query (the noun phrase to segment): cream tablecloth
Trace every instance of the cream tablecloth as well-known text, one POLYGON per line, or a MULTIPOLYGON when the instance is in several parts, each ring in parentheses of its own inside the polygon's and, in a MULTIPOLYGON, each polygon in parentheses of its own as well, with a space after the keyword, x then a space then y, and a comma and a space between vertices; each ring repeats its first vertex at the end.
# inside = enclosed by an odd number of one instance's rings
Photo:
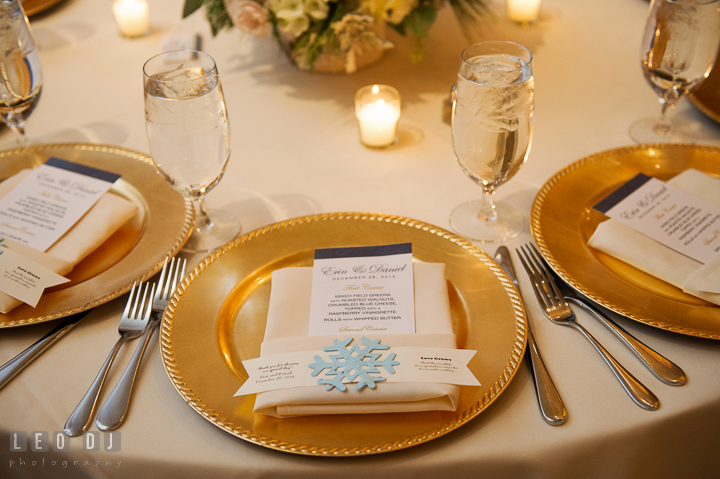
MULTIPOLYGON (((140 374, 129 418, 121 429, 121 452, 84 452, 80 439, 72 439, 69 452, 9 452, 9 439, 14 431, 58 431, 86 390, 115 340, 122 300, 103 306, 0 391, 0 477, 140 477, 335 478, 350 474, 371 477, 565 478, 720 477, 717 449, 720 439, 720 342, 681 336, 620 319, 621 324, 684 368, 690 380, 680 388, 662 385, 599 324, 580 312, 579 318, 607 348, 661 399, 661 409, 651 413, 640 409, 628 398, 601 359, 575 331, 553 325, 543 318, 523 274, 520 283, 538 341, 570 414, 563 427, 549 427, 540 418, 527 365, 523 365, 509 387, 491 407, 467 425, 430 443, 403 451, 364 458, 330 459, 304 457, 272 451, 243 441, 220 430, 191 409, 175 391, 162 366, 156 341, 140 374)), ((208 198, 209 205, 237 214, 246 231, 286 218, 321 212, 367 211, 399 214, 448 228, 448 214, 457 204, 480 194, 455 163, 448 126, 441 122, 442 102, 454 81, 460 51, 467 44, 448 9, 442 11, 426 45, 424 62, 411 63, 408 42, 391 34, 397 45, 382 62, 354 75, 310 75, 296 70, 279 55, 271 39, 255 39, 230 30, 213 39, 200 12, 181 21, 181 0, 150 0, 152 35, 133 41, 117 36, 109 1, 67 0, 32 21, 45 77, 41 101, 27 124, 28 136, 41 141, 77 141, 115 144, 148 153, 143 116, 141 67, 145 60, 161 50, 164 34, 201 32, 205 48, 218 62, 229 107, 233 153, 226 176, 208 198), (386 152, 370 151, 359 145, 353 107, 354 91, 370 83, 387 83, 399 89, 403 99, 399 146, 386 152)), ((539 186, 557 170, 582 156, 630 144, 626 128, 636 118, 658 113, 659 104, 641 74, 638 49, 648 3, 643 0, 544 0, 541 22, 524 29, 507 21, 502 0, 496 0, 497 20, 485 24, 479 38, 514 40, 530 48, 534 54, 537 99, 535 133, 530 160, 515 178, 499 190, 499 196, 528 211, 539 186)), ((11 358, 52 327, 51 323, 0 331, 0 363, 11 358)), ((720 144, 720 128, 684 101, 676 114, 700 123, 705 143, 720 144)), ((108 383, 114 384, 135 347, 122 349, 108 383)), ((512 248, 530 239, 528 232, 507 244, 512 248)), ((13 138, 3 130, 0 143, 12 148, 13 138)))

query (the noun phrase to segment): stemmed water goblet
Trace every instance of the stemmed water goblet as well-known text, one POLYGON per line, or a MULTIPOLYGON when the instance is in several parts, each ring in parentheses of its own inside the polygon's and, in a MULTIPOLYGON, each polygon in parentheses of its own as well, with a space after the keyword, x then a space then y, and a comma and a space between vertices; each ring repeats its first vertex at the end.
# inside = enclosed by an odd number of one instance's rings
POLYGON ((189 252, 206 252, 215 249, 236 237, 240 230, 239 222, 230 214, 221 210, 207 210, 204 203, 204 196, 218 184, 224 173, 230 156, 229 130, 226 106, 216 63, 210 55, 199 51, 172 51, 159 54, 148 60, 143 67, 146 128, 153 160, 158 171, 175 189, 193 200, 195 208, 195 227, 183 250, 189 252))
POLYGON ((534 86, 531 52, 521 45, 503 41, 489 41, 471 45, 463 51, 461 64, 458 73, 452 113, 452 135, 454 151, 462 170, 483 189, 483 198, 461 204, 451 213, 451 225, 459 233, 467 238, 481 242, 502 242, 519 234, 524 226, 524 216, 509 204, 491 201, 496 188, 511 179, 519 170, 527 159, 531 143, 534 112, 534 86))
POLYGON ((629 132, 633 140, 639 143, 672 142, 693 142, 698 139, 686 128, 678 128, 667 117, 667 112, 675 107, 678 102, 698 87, 709 74, 716 58, 720 41, 720 0, 652 0, 643 35, 641 55, 642 67, 645 78, 658 96, 661 106, 661 113, 659 117, 644 118, 632 123, 629 132))
POLYGON ((18 145, 23 145, 27 143, 25 132, 25 122, 32 112, 39 101, 42 87, 42 81, 39 55, 35 46, 27 18, 18 0, 0 0, 0 116, 2 120, 15 134, 18 145))

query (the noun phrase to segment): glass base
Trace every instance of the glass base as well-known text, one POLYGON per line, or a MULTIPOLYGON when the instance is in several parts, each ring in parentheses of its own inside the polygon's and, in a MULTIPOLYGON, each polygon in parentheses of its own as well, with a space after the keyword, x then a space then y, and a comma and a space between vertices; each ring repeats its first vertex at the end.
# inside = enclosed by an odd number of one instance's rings
POLYGON ((638 120, 631 124, 629 131, 630 137, 637 143, 696 143, 699 138, 686 128, 671 122, 671 128, 667 131, 660 131, 655 128, 659 121, 659 117, 651 117, 638 120))
POLYGON ((196 216, 196 224, 190 237, 183 247, 181 251, 188 253, 210 252, 220 247, 236 238, 241 233, 241 227, 239 221, 232 215, 222 210, 207 210, 206 213, 209 220, 206 224, 198 225, 196 216))
POLYGON ((462 236, 472 240, 484 243, 495 243, 502 242, 517 236, 524 229, 524 219, 521 213, 511 205, 500 202, 495 204, 496 217, 491 220, 483 220, 480 215, 484 204, 483 200, 473 200, 460 205, 451 213, 450 222, 453 229, 462 236))

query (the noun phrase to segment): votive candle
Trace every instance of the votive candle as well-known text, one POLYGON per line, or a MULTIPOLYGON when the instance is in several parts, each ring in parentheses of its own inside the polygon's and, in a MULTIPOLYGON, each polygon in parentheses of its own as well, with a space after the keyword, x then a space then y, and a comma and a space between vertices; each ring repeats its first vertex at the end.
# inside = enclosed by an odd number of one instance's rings
POLYGON ((400 94, 395 88, 385 85, 369 85, 358 90, 355 96, 355 108, 359 126, 360 142, 366 146, 373 148, 380 148, 392 145, 397 141, 396 129, 400 114, 400 94))
POLYGON ((507 10, 510 20, 524 24, 532 23, 538 19, 541 0, 507 0, 507 10))
POLYGON ((113 12, 119 30, 122 35, 129 38, 137 37, 146 35, 150 32, 149 23, 149 10, 147 0, 115 0, 113 4, 113 12))

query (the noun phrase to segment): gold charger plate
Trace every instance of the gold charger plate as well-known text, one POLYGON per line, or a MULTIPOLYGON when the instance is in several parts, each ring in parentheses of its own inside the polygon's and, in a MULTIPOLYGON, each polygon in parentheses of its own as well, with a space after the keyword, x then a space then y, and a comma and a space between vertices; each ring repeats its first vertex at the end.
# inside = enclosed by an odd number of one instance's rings
POLYGON ((38 145, 10 150, 0 151, 0 180, 4 180, 23 169, 37 167, 52 156, 116 173, 122 175, 110 191, 138 205, 138 213, 96 250, 80 262, 66 276, 71 282, 46 290, 35 309, 24 304, 5 314, 0 314, 0 328, 26 325, 55 319, 92 308, 123 294, 131 288, 133 281, 147 279, 160 269, 166 255, 175 255, 186 241, 192 229, 194 213, 192 204, 169 186, 157 173, 150 157, 127 149, 101 145, 69 143, 38 145))
POLYGON ((22 2, 22 6, 27 16, 31 16, 41 12, 59 3, 64 0, 25 0, 22 2))
POLYGON ((720 307, 685 293, 681 290, 601 252, 590 248, 587 243, 598 225, 606 217, 591 207, 639 172, 665 181, 689 168, 694 168, 716 177, 720 176, 720 149, 716 148, 681 144, 653 144, 628 147, 606 151, 582 159, 568 166, 551 177, 540 190, 534 202, 531 215, 532 233, 543 256, 557 273, 576 290, 605 307, 638 322, 677 333, 720 340, 720 307))
POLYGON ((165 312, 160 338, 163 363, 174 386, 189 405, 213 424, 242 439, 272 449, 299 454, 328 457, 355 456, 398 450, 426 442, 458 428, 485 410, 506 388, 518 368, 526 343, 524 308, 516 290, 501 268, 479 248, 462 238, 434 226, 402 217, 367 213, 335 213, 291 219, 249 233, 210 255, 185 277, 165 312), (458 411, 367 415, 313 416, 285 419, 278 419, 253 413, 255 396, 232 397, 247 376, 240 361, 259 357, 268 308, 272 271, 280 268, 312 265, 314 248, 387 244, 412 241, 414 261, 445 263, 453 325, 460 348, 479 350, 469 365, 482 387, 461 387, 458 411))

